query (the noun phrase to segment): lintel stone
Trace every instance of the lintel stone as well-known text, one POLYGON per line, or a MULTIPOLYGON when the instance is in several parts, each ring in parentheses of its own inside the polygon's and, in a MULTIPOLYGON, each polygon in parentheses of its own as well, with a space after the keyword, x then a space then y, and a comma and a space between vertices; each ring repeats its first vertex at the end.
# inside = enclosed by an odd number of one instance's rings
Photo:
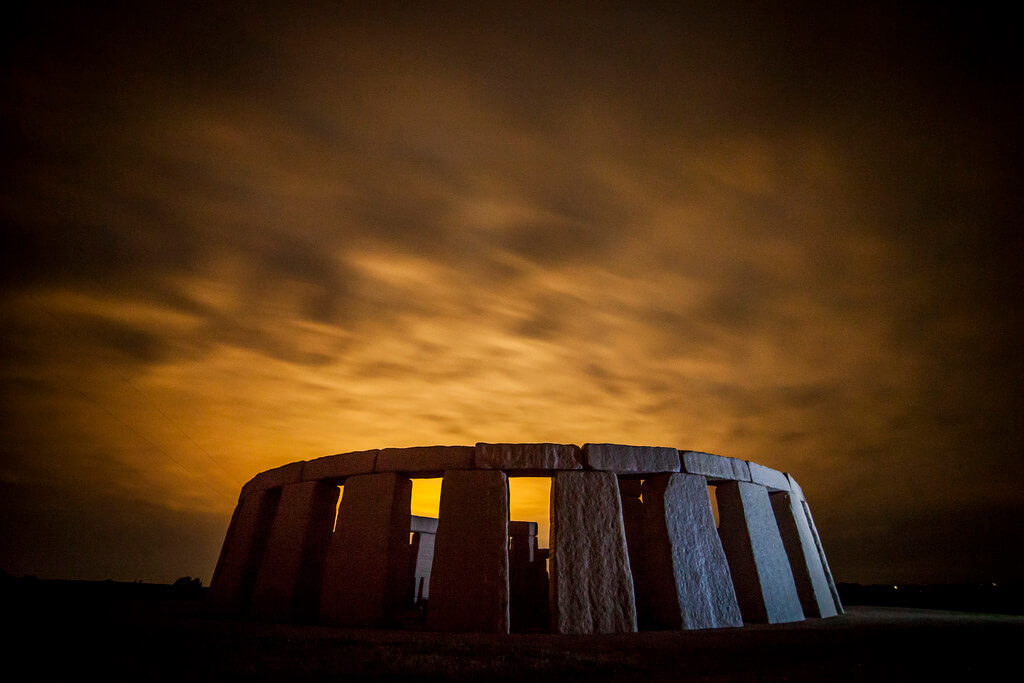
POLYGON ((240 499, 256 491, 265 490, 299 482, 302 478, 305 461, 298 461, 259 473, 243 486, 240 495, 240 499))
POLYGON ((587 469, 623 473, 645 473, 678 472, 680 468, 680 459, 677 449, 664 447, 636 446, 601 443, 586 443, 582 450, 587 469))
POLYGON ((578 470, 583 468, 582 452, 578 446, 570 444, 536 443, 477 443, 475 450, 475 467, 482 469, 496 469, 520 473, 543 473, 555 470, 578 470))
POLYGON ((752 482, 763 485, 774 491, 783 491, 787 492, 791 490, 790 484, 788 479, 784 473, 758 464, 757 463, 748 461, 747 463, 750 473, 752 482))
POLYGON ((790 489, 797 498, 801 500, 805 500, 804 492, 803 492, 802 488, 796 480, 791 474, 787 473, 786 474, 787 479, 790 485, 790 489))
POLYGON ((348 476, 373 473, 378 449, 362 451, 357 451, 322 457, 307 461, 302 473, 303 481, 321 480, 342 482, 348 476))
POLYGON ((380 450, 376 459, 375 472, 400 472, 412 475, 430 475, 439 477, 447 470, 473 469, 474 453, 474 446, 426 446, 407 448, 389 448, 380 450))
POLYGON ((685 473, 702 475, 713 481, 720 480, 749 482, 751 479, 750 470, 746 461, 702 452, 680 450, 682 469, 685 473))

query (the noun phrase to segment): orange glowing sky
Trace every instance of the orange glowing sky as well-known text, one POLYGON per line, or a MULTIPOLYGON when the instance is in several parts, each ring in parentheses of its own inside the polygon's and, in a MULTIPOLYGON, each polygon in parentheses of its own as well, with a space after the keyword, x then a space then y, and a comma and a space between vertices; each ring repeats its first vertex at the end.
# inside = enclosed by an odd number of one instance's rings
MULTIPOLYGON (((482 10, 309 2, 302 11, 258 3, 69 9, 45 3, 14 16, 4 35, 2 119, 6 161, 0 186, 2 409, 0 440, 0 568, 12 575, 162 581, 198 574, 207 584, 239 489, 256 472, 290 461, 367 448, 505 441, 604 442, 675 446, 743 458, 795 474, 812 504, 837 581, 982 581, 1024 578, 1020 550, 1004 546, 1022 532, 1020 232, 1021 80, 1007 18, 928 4, 900 9, 869 5, 836 13, 818 3, 777 14, 720 3, 683 10, 615 2, 552 10, 543 2, 482 10)), ((544 496, 524 485, 515 518, 543 508, 544 496)))

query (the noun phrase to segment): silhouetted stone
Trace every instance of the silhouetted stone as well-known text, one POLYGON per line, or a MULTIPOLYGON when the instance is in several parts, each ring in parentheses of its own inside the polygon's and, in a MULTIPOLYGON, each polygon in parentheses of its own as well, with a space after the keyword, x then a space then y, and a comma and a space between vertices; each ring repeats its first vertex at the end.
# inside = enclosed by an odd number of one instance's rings
POLYGON ((585 464, 588 469, 621 473, 637 473, 678 472, 680 468, 679 452, 675 448, 623 445, 602 443, 602 444, 586 443, 582 449, 585 464))
POLYGON ((641 500, 643 489, 643 482, 638 479, 625 479, 620 477, 618 481, 629 563, 634 586, 634 598, 636 609, 638 629, 647 629, 652 627, 650 597, 646 572, 644 505, 641 500))
POLYGON ((538 525, 536 522, 526 521, 509 521, 509 535, 512 536, 518 535, 529 536, 536 536, 538 532, 538 525))
POLYGON ((306 462, 302 473, 302 480, 307 481, 322 480, 340 484, 349 476, 373 473, 378 450, 357 451, 328 456, 315 459, 306 462))
POLYGON ((399 472, 424 476, 440 476, 446 471, 451 470, 472 469, 474 460, 474 446, 427 446, 423 447, 381 449, 378 454, 375 468, 376 472, 399 472))
POLYGON ((765 486, 772 491, 791 491, 789 480, 785 473, 748 461, 747 463, 749 470, 752 483, 760 484, 765 486))
POLYGON ((294 619, 309 619, 315 616, 324 560, 331 536, 335 510, 339 493, 337 486, 328 483, 315 481, 290 484, 283 487, 257 577, 252 596, 252 614, 259 618, 271 620, 294 619))
POLYGON ((682 472, 702 475, 713 481, 725 480, 730 481, 750 481, 750 471, 746 461, 702 452, 679 450, 682 472))
POLYGON ((716 529, 706 481, 701 475, 667 474, 647 477, 644 482, 643 504, 644 516, 647 591, 650 597, 652 627, 659 629, 698 629, 743 626, 743 621, 723 548, 716 529))
POLYGON ((744 621, 775 623, 798 621, 804 618, 789 562, 773 513, 765 486, 744 482, 724 482, 716 487, 720 523, 719 529, 744 621))
POLYGON ((259 473, 243 486, 239 499, 243 498, 256 491, 276 488, 301 481, 305 462, 298 461, 259 473))
POLYGON ((327 623, 350 626, 385 626, 396 614, 406 594, 409 562, 410 505, 412 484, 408 478, 394 473, 351 476, 346 482, 338 516, 337 526, 328 551, 324 574, 320 608, 320 619, 327 623))
POLYGON ((506 475, 500 471, 445 471, 441 489, 439 517, 427 615, 427 629, 438 631, 509 632, 508 488, 506 475))
POLYGON ((497 469, 518 474, 535 474, 543 476, 553 470, 575 470, 582 469, 582 455, 578 446, 567 444, 535 443, 520 444, 498 443, 477 443, 475 449, 475 466, 480 469, 497 469))
POLYGON ((257 490, 242 498, 235 509, 224 541, 207 596, 207 603, 215 613, 225 615, 238 615, 248 610, 256 577, 280 495, 280 489, 257 490))
POLYGON ((553 478, 551 493, 551 598, 550 602, 552 630, 558 633, 603 633, 636 631, 637 623, 633 584, 627 550, 617 479, 612 472, 556 472, 553 478))
POLYGON ((831 617, 837 614, 835 604, 812 533, 800 500, 787 492, 779 492, 770 494, 771 502, 780 533, 789 559, 794 579, 804 614, 811 617, 831 617))
POLYGON ((435 544, 435 534, 418 531, 414 531, 410 545, 410 551, 412 555, 412 600, 414 604, 429 598, 429 591, 435 544))

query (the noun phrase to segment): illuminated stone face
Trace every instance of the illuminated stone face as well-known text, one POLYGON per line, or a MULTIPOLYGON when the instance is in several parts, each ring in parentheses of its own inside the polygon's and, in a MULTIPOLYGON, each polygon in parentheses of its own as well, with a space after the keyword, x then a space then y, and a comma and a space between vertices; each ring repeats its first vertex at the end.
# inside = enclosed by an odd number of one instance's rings
POLYGON ((776 623, 843 612, 803 491, 792 476, 743 460, 672 448, 607 444, 478 444, 474 446, 438 446, 353 452, 289 464, 257 475, 243 487, 207 597, 214 612, 270 620, 366 627, 426 628, 434 631, 596 633, 627 632, 648 628, 694 629, 742 626, 744 621, 776 623), (538 523, 509 519, 509 476, 550 477, 550 548, 538 548, 538 523), (442 476, 439 519, 410 514, 412 478, 442 476), (715 487, 721 524, 716 530, 709 487, 715 487))

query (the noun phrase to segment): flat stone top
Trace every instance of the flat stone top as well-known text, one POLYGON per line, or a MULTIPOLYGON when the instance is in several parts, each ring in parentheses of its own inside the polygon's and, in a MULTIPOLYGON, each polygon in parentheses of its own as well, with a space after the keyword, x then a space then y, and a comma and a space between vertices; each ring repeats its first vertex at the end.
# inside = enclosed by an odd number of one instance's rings
POLYGON ((682 471, 686 473, 703 475, 712 480, 725 480, 749 482, 751 478, 750 471, 747 461, 696 451, 681 451, 679 451, 682 463, 682 471))
POLYGON ((637 446, 602 443, 586 443, 582 449, 587 469, 623 473, 679 472, 680 468, 680 458, 677 449, 665 447, 637 446))
MULTIPOLYGON (((663 447, 596 443, 586 443, 582 448, 573 444, 541 443, 478 443, 473 446, 464 445, 374 449, 344 453, 291 463, 259 473, 242 488, 241 498, 258 491, 277 488, 302 481, 320 481, 342 484, 347 477, 377 473, 397 473, 412 477, 439 477, 449 470, 501 470, 513 476, 552 476, 556 471, 575 470, 605 471, 640 480, 647 474, 681 472, 704 476, 709 482, 736 481, 759 483, 774 491, 792 491, 798 498, 803 498, 802 491, 791 475, 749 461, 702 452, 663 447)), ((627 481, 623 493, 635 496, 627 481)))

